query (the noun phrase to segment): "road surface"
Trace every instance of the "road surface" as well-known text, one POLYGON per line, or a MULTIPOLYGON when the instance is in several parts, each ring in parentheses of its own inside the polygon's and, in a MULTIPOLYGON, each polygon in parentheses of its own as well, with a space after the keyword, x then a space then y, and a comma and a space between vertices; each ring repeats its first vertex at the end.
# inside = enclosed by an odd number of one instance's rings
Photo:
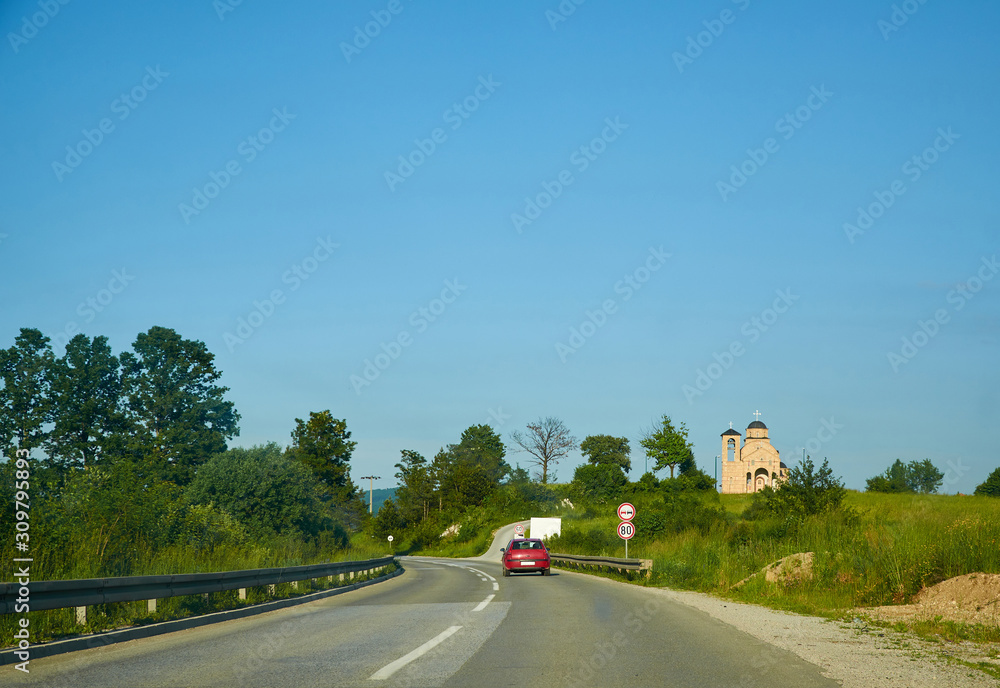
POLYGON ((389 686, 664 686, 711 688, 807 688, 839 685, 821 675, 818 667, 715 620, 708 615, 641 588, 617 585, 583 574, 555 570, 548 578, 534 573, 501 578, 498 549, 513 533, 513 525, 503 528, 484 557, 456 560, 403 558, 406 573, 387 582, 296 607, 151 638, 31 661, 28 677, 5 665, 0 684, 84 688, 192 688, 212 686, 278 687, 389 686))

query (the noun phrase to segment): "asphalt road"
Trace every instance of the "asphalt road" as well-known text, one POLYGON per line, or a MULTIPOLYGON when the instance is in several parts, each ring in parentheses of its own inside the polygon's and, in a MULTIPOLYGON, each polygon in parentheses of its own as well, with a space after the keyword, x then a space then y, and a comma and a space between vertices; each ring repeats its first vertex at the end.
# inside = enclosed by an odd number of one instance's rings
POLYGON ((245 686, 249 688, 287 686, 665 686, 718 688, 785 687, 806 688, 839 685, 822 677, 817 667, 694 610, 640 588, 614 584, 582 574, 555 571, 547 578, 534 573, 501 578, 498 551, 514 527, 504 528, 485 557, 459 560, 404 558, 405 574, 386 582, 327 599, 257 616, 101 648, 31 661, 28 677, 5 665, 0 685, 64 686, 68 688, 245 686))

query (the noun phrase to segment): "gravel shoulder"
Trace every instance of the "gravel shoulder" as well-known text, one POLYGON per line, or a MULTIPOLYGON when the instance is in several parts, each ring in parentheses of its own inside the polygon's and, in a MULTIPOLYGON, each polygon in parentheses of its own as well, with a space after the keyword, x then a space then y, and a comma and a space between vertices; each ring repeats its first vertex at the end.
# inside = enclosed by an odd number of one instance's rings
MULTIPOLYGON (((991 661, 1000 668, 1000 660, 990 658, 984 653, 990 649, 971 643, 936 643, 871 625, 860 619, 848 623, 778 611, 759 606, 725 600, 701 593, 658 588, 645 588, 652 594, 662 595, 703 612, 760 640, 794 653, 806 661, 819 666, 828 677, 841 682, 844 688, 939 688, 998 688, 1000 681, 979 670, 959 664, 954 659, 975 663, 991 661)), ((631 584, 601 578, 614 586, 631 584)))

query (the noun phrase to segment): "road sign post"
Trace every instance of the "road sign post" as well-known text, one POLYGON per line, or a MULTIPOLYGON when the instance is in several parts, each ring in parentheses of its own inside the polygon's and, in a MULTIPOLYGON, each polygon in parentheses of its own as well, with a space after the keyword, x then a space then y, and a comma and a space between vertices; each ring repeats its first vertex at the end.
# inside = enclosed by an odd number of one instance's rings
POLYGON ((619 537, 625 540, 625 558, 628 558, 628 541, 634 533, 634 526, 630 523, 635 516, 636 512, 634 505, 626 502, 619 505, 617 513, 621 521, 618 528, 619 537), (626 525, 627 523, 631 529, 628 535, 623 535, 622 526, 626 525))
POLYGON ((618 536, 625 541, 625 558, 628 558, 628 540, 634 536, 635 532, 635 525, 630 521, 621 521, 618 526, 618 536))

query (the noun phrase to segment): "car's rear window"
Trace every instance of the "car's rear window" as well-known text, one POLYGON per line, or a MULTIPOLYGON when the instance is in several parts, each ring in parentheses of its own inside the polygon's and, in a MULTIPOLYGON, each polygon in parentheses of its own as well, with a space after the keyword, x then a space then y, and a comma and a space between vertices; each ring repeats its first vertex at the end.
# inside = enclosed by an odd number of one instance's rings
POLYGON ((533 549, 545 549, 541 542, 534 541, 516 541, 512 543, 511 548, 512 550, 533 549))

